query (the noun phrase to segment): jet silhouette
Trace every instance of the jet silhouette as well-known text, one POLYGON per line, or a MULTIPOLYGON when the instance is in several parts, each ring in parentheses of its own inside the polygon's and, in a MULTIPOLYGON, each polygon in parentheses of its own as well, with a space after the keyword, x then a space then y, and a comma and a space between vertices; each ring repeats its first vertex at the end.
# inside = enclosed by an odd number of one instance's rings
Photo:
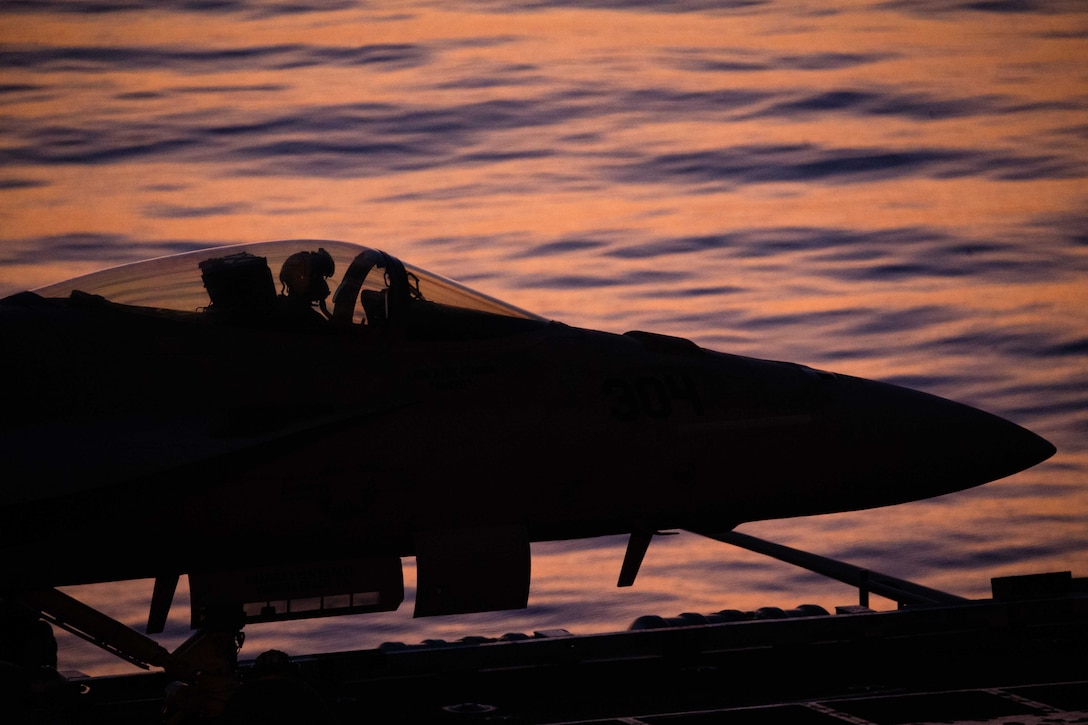
POLYGON ((581 329, 539 317, 372 249, 334 241, 298 240, 204 250, 115 268, 0 300, 7 388, 1 442, 5 483, 0 489, 0 592, 86 635, 98 625, 53 588, 66 585, 144 578, 157 580, 147 630, 161 631, 179 574, 190 577, 194 628, 213 626, 226 611, 230 624, 395 609, 403 599, 401 557, 415 556, 418 567, 417 616, 525 607, 530 587, 530 542, 628 534, 631 538, 618 583, 631 585, 653 534, 670 528, 721 535, 743 522, 888 506, 978 486, 1031 467, 1055 453, 1052 444, 1010 421, 924 392, 793 364, 714 352, 685 339, 639 331, 617 334, 581 329))

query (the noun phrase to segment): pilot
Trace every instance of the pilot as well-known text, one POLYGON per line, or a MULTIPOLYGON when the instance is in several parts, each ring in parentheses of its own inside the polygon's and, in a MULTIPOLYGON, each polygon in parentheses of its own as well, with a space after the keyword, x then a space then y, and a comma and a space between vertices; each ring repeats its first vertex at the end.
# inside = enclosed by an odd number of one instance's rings
POLYGON ((305 251, 292 254, 282 265, 279 276, 282 285, 281 298, 287 302, 286 308, 293 313, 303 314, 318 313, 313 307, 316 303, 325 320, 331 317, 326 305, 326 300, 330 294, 330 288, 325 280, 335 273, 335 264, 333 258, 324 248, 320 248, 315 252, 305 251))

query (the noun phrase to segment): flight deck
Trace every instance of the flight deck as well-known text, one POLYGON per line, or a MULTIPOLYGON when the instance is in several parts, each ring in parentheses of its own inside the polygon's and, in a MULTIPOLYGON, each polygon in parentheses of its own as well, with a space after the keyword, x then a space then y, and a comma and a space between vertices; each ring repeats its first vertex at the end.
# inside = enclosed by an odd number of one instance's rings
MULTIPOLYGON (((388 643, 374 649, 327 654, 269 653, 239 664, 240 696, 217 722, 256 722, 270 712, 284 717, 295 709, 308 722, 598 724, 807 723, 899 724, 904 723, 1088 723, 1088 580, 1058 572, 993 580, 993 598, 878 611, 853 603, 829 612, 817 606, 641 617, 625 632, 587 635, 555 630, 412 644, 388 643)), ((172 685, 165 672, 90 678, 70 677, 68 705, 54 712, 72 723, 171 723, 161 715, 172 685)))

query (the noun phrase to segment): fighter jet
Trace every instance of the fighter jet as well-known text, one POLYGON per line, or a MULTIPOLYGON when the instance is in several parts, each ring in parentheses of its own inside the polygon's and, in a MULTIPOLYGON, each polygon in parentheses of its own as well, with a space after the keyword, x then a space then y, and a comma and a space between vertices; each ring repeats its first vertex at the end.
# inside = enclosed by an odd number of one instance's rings
POLYGON ((677 529, 716 534, 750 521, 865 509, 938 496, 1009 476, 1051 457, 1055 447, 1029 430, 980 410, 910 389, 794 364, 709 351, 686 339, 639 331, 616 334, 574 327, 532 314, 370 248, 335 241, 299 240, 208 249, 110 269, 0 300, 6 387, 0 444, 5 474, 0 494, 0 592, 59 622, 74 611, 54 587, 141 578, 157 580, 147 631, 161 631, 177 578, 189 576, 195 629, 209 624, 224 609, 239 612, 243 623, 394 609, 403 601, 402 557, 417 558, 416 616, 525 607, 531 585, 530 542, 630 534, 617 583, 630 586, 654 534, 677 529))

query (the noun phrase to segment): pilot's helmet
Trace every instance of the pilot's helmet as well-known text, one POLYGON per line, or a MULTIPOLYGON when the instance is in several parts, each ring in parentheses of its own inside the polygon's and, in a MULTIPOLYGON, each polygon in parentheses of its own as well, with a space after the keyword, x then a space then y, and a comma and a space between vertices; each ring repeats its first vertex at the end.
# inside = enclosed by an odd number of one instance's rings
POLYGON ((331 292, 324 280, 335 273, 335 264, 330 254, 322 248, 316 252, 298 252, 287 258, 281 268, 280 281, 285 285, 289 296, 302 298, 309 301, 324 300, 331 292))

